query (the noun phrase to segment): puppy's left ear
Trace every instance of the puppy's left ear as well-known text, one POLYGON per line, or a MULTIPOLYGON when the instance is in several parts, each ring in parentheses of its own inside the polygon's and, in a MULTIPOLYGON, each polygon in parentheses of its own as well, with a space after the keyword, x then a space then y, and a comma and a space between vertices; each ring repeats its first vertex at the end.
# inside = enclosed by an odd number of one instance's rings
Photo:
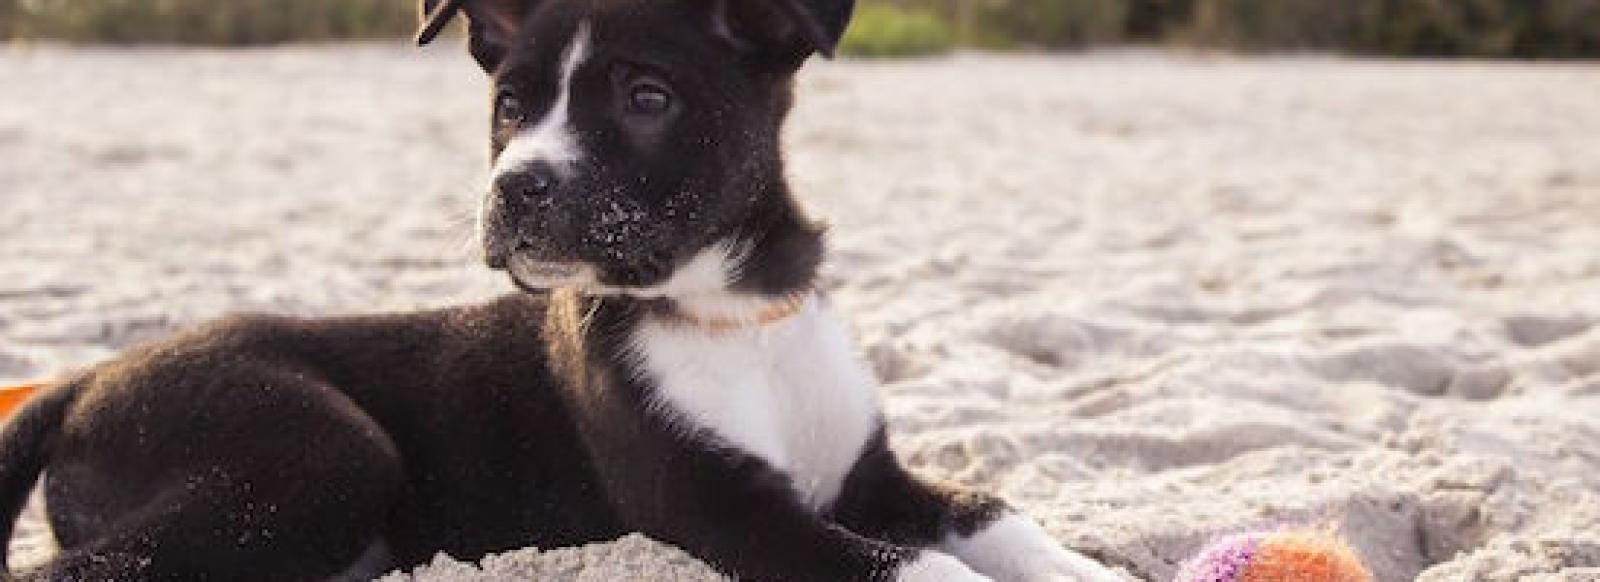
POLYGON ((426 45, 432 42, 454 18, 461 9, 465 0, 421 0, 419 8, 420 27, 415 37, 417 45, 426 45))
POLYGON ((420 45, 426 45, 437 37, 445 27, 460 13, 466 15, 469 52, 485 71, 493 71, 509 49, 526 17, 541 0, 422 0, 419 4, 420 27, 415 40, 420 45))
POLYGON ((713 31, 740 49, 784 60, 792 60, 796 66, 812 53, 832 57, 851 19, 856 0, 709 0, 712 4, 713 31))

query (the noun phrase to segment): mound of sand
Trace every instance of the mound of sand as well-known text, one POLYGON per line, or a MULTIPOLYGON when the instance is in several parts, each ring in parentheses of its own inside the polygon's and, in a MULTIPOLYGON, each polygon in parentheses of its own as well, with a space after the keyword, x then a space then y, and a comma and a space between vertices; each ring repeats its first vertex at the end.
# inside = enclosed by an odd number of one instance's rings
MULTIPOLYGON (((1600 579, 1600 211, 1600 69, 1578 65, 1411 63, 1314 58, 1206 59, 1166 54, 1110 53, 1065 57, 976 57, 901 63, 821 62, 805 76, 789 139, 797 189, 834 225, 827 287, 856 322, 862 347, 885 384, 895 447, 920 471, 1003 492, 1067 542, 1142 579, 1165 579, 1211 535, 1287 523, 1337 522, 1383 580, 1600 579)), ((53 373, 206 317, 247 308, 319 314, 469 301, 506 288, 470 261, 467 225, 483 174, 483 82, 454 48, 422 53, 388 45, 233 52, 25 49, 0 52, 0 379, 53 373)), ((674 549, 633 537, 580 549, 511 552, 476 567, 441 559, 411 580, 700 580, 712 573, 674 549)), ((47 538, 34 507, 20 543, 47 538)))

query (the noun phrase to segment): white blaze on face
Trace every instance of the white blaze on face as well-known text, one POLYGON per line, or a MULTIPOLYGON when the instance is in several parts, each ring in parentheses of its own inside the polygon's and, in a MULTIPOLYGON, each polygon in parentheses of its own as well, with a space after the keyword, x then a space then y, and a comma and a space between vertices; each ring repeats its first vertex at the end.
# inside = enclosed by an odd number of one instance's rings
POLYGON ((513 136, 496 159, 491 179, 497 178, 506 173, 517 171, 532 163, 539 162, 547 164, 563 177, 582 156, 576 133, 569 120, 573 76, 578 67, 588 57, 590 40, 587 23, 580 23, 571 41, 563 53, 557 97, 555 102, 540 121, 530 128, 521 130, 513 136))

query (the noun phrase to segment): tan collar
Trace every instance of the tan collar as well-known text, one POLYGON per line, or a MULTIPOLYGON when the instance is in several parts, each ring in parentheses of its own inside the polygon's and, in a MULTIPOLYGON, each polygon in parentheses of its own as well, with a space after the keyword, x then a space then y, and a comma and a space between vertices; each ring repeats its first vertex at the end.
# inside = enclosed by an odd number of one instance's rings
POLYGON ((739 317, 715 315, 711 316, 700 316, 676 310, 670 316, 682 324, 697 327, 711 334, 723 334, 746 329, 759 328, 785 320, 799 313, 814 294, 810 288, 780 297, 763 306, 752 317, 739 317))

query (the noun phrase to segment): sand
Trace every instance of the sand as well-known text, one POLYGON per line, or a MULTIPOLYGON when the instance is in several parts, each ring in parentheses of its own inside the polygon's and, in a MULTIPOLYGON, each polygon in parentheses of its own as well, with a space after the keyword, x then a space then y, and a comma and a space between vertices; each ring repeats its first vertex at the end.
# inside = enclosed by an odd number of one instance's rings
MULTIPOLYGON (((804 76, 789 137, 792 180, 813 210, 833 223, 826 287, 854 321, 863 351, 884 382, 895 448, 921 472, 1003 492, 1066 542, 1141 579, 1164 580, 1211 535, 1297 523, 1336 523, 1383 580, 1600 580, 1600 98, 1600 68, 1593 65, 1396 62, 1316 57, 1236 58, 1133 51, 1050 57, 965 55, 929 61, 819 63, 804 76)), ((243 309, 327 314, 467 302, 507 289, 472 261, 469 220, 484 174, 485 83, 453 47, 417 52, 396 44, 220 51, 29 48, 0 49, 0 355, 0 380, 50 375, 205 318, 243 309)), ((440 560, 412 580, 702 580, 713 574, 690 558, 638 536, 578 550, 512 552, 475 566, 440 560)), ((36 506, 17 543, 49 551, 36 506)))

